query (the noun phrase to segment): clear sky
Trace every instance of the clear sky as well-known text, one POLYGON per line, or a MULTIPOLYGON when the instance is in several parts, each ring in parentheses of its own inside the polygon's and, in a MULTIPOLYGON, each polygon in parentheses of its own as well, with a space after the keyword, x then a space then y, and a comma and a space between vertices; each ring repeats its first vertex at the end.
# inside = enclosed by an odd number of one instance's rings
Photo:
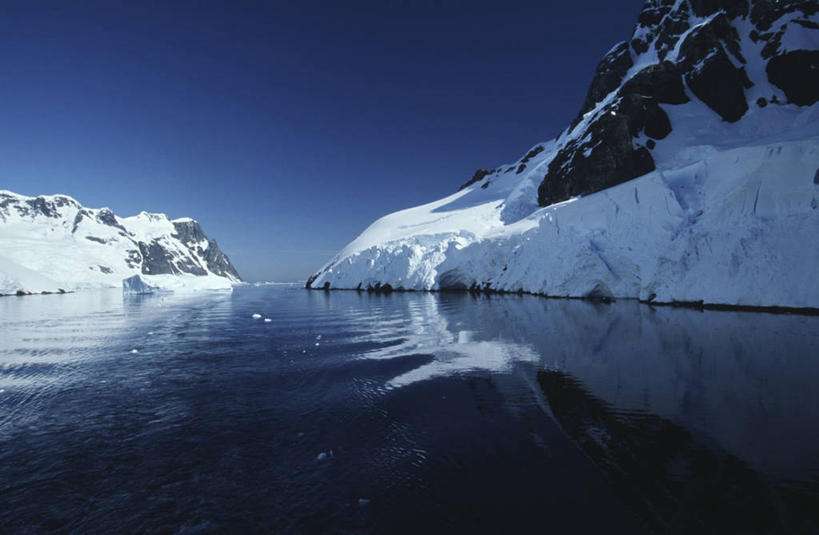
POLYGON ((514 161, 535 144, 557 135, 578 111, 597 62, 612 45, 631 34, 642 0, 593 0, 518 2, 437 1, 317 2, 114 2, 2 2, 0 13, 0 188, 26 194, 67 193, 90 207, 108 206, 122 216, 143 210, 197 218, 249 280, 303 280, 377 217, 450 194, 478 168, 514 161))

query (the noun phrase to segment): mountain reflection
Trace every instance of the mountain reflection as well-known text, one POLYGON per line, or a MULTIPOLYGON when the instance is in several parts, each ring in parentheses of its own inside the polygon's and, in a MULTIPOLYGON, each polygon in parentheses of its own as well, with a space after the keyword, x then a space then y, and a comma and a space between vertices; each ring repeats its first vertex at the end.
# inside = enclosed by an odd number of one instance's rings
POLYGON ((512 372, 524 375, 540 388, 554 418, 576 444, 616 484, 653 530, 690 531, 706 525, 727 527, 744 532, 813 531, 819 524, 819 431, 819 397, 815 388, 819 378, 819 318, 814 317, 648 307, 631 301, 602 305, 587 302, 498 296, 442 295, 419 296, 404 301, 400 343, 371 351, 366 358, 388 358, 417 353, 432 355, 433 360, 388 382, 397 388, 437 377, 483 371, 492 374, 512 372))
POLYGON ((770 484, 740 459, 697 437, 682 426, 650 413, 618 413, 590 394, 573 378, 560 372, 540 371, 537 377, 555 417, 568 435, 605 475, 650 531, 672 533, 732 533, 811 532, 818 525, 816 489, 800 491, 785 485, 770 484))

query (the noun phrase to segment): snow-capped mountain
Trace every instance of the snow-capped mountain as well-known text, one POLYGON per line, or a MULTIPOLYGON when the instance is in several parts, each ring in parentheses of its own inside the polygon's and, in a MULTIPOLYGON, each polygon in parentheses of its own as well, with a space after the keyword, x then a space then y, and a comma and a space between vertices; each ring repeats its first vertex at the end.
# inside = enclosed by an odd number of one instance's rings
POLYGON ((121 287, 123 279, 139 274, 151 286, 169 289, 206 289, 229 288, 240 279, 237 271, 215 241, 208 238, 198 223, 188 218, 171 220, 164 214, 141 213, 132 217, 120 218, 107 208, 95 209, 84 207, 73 198, 63 195, 29 197, 6 191, 0 191, 0 294, 54 292, 104 287, 121 287))
POLYGON ((380 218, 308 280, 307 287, 378 289, 471 289, 532 292, 551 296, 636 298, 659 302, 697 302, 746 306, 819 307, 819 105, 819 4, 813 0, 648 0, 640 15, 632 38, 611 48, 598 66, 578 116, 557 138, 537 145, 516 162, 478 171, 456 194, 432 203, 380 218))

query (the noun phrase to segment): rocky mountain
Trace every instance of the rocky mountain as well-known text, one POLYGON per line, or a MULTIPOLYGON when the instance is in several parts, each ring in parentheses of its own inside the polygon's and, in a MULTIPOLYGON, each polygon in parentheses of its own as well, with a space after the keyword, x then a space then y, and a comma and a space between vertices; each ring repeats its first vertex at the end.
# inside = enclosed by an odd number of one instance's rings
POLYGON ((674 131, 671 120, 662 105, 679 106, 696 99, 728 123, 740 122, 751 106, 784 105, 811 106, 819 97, 819 51, 815 50, 817 41, 815 16, 819 6, 815 1, 649 0, 641 13, 631 41, 618 44, 605 56, 599 65, 580 113, 567 132, 538 189, 538 202, 542 206, 597 191, 646 174, 657 168, 651 151, 674 131))
POLYGON ((166 215, 143 212, 133 217, 120 218, 107 208, 96 209, 84 207, 71 197, 61 195, 29 197, 6 191, 0 191, 0 294, 54 292, 103 287, 120 287, 124 279, 139 274, 149 285, 170 289, 230 288, 232 284, 241 280, 237 271, 215 241, 207 237, 198 222, 188 218, 170 220, 166 215))
POLYGON ((578 115, 557 138, 534 146, 518 162, 478 171, 455 194, 439 201, 386 216, 375 223, 307 281, 310 287, 378 289, 468 289, 522 291, 564 297, 626 297, 661 302, 687 301, 748 306, 819 307, 819 283, 813 273, 819 263, 817 198, 819 194, 819 4, 813 0, 647 0, 631 38, 612 47, 598 65, 578 115))

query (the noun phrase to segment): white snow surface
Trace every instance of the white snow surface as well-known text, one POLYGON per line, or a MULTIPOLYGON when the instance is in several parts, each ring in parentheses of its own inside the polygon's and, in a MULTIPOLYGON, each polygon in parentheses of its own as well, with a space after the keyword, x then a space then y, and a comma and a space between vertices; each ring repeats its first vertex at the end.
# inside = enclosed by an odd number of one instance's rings
POLYGON ((19 290, 34 293, 121 287, 125 279, 140 274, 144 283, 152 287, 175 291, 215 289, 231 289, 236 280, 210 272, 198 251, 177 239, 172 221, 163 214, 151 214, 144 212, 136 216, 123 218, 116 216, 106 208, 96 209, 84 207, 73 198, 63 195, 31 197, 0 189, 0 295, 13 294, 19 290), (138 251, 137 242, 151 243, 154 239, 177 259, 203 267, 207 273, 201 276, 185 273, 151 275, 142 273, 140 262, 134 260, 134 251, 138 251), (25 206, 28 201, 53 203, 56 208, 50 217, 33 209, 29 214, 22 214, 15 206, 25 206))
POLYGON ((528 292, 565 297, 605 296, 671 302, 692 302, 748 306, 819 307, 819 186, 814 178, 819 167, 819 107, 771 106, 761 109, 753 106, 739 123, 728 124, 693 97, 691 104, 664 107, 672 121, 673 133, 657 145, 653 154, 657 167, 654 172, 603 191, 542 208, 536 206, 536 191, 556 150, 556 141, 542 144, 546 149, 528 163, 525 173, 506 172, 510 166, 502 166, 478 183, 438 201, 390 214, 376 221, 318 272, 311 287, 360 288, 388 283, 395 289, 435 290, 452 287, 490 286, 494 290, 528 292))

